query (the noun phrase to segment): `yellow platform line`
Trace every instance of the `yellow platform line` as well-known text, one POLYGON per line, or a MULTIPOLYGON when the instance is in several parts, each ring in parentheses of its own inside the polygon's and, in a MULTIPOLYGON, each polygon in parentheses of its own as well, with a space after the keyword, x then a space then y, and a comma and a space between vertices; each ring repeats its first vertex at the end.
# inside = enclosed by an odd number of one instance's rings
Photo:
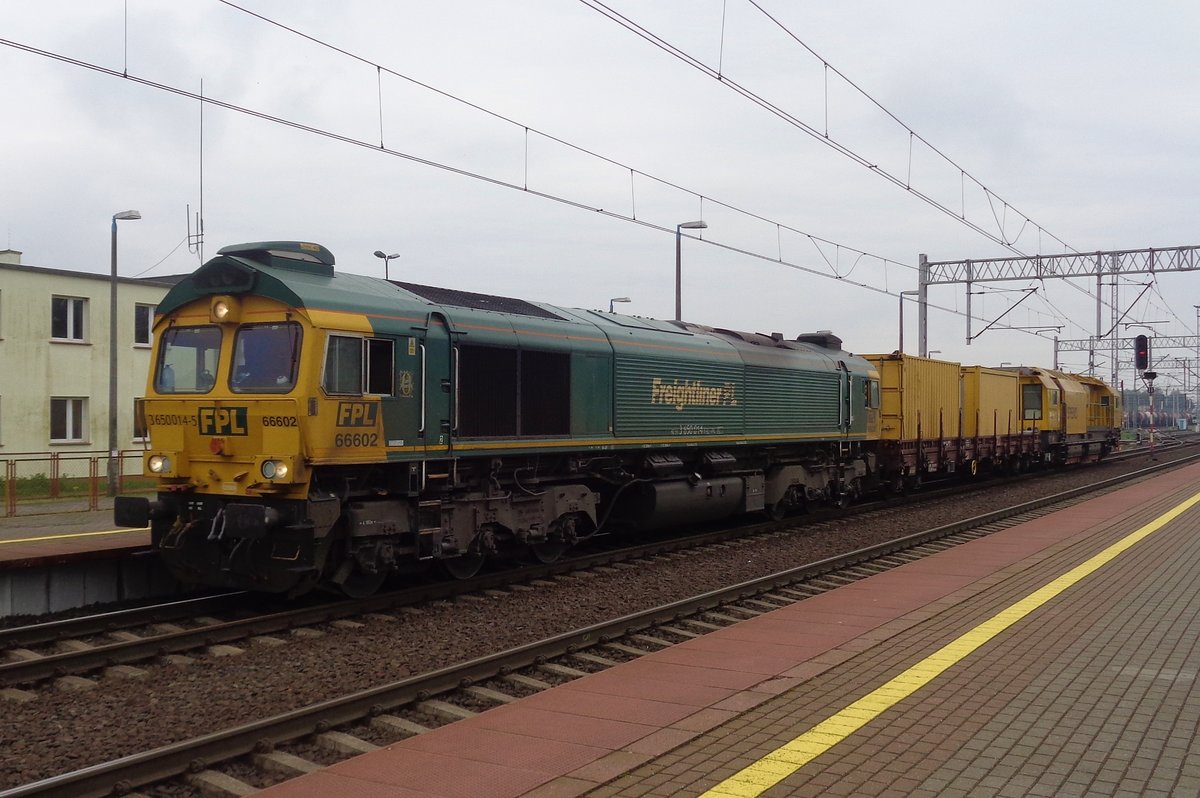
POLYGON ((1200 502, 1199 492, 1114 544, 959 637, 889 681, 780 747, 703 793, 700 798, 753 798, 794 773, 806 764, 921 688, 1003 631, 1089 575, 1200 502))
POLYGON ((119 534, 148 531, 149 527, 141 528, 127 528, 110 530, 62 534, 16 539, 0 540, 0 545, 40 542, 68 539, 119 534))

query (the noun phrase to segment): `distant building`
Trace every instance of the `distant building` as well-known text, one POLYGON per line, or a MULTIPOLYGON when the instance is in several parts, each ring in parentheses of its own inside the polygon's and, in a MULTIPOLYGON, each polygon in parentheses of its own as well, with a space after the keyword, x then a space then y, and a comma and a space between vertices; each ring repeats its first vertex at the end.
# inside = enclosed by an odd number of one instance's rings
MULTIPOLYGON (((58 452, 63 459, 62 475, 88 475, 88 456, 108 449, 110 275, 21 265, 21 251, 0 249, 0 461, 18 454, 58 452)), ((178 277, 144 279, 118 278, 117 308, 118 372, 118 449, 141 448, 141 431, 135 428, 134 400, 144 394, 149 366, 154 308, 178 277)), ((140 473, 140 461, 128 457, 125 473, 140 473)))

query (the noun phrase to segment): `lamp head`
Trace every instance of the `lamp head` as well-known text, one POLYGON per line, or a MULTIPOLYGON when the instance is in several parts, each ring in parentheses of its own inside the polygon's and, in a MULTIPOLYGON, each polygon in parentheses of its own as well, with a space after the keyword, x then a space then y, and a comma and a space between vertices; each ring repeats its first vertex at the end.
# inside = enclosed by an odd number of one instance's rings
POLYGON ((113 220, 137 220, 142 218, 140 212, 136 210, 128 210, 120 212, 113 215, 113 220))
POLYGON ((705 229, 709 226, 705 222, 701 220, 692 221, 679 224, 677 227, 681 229, 705 229))

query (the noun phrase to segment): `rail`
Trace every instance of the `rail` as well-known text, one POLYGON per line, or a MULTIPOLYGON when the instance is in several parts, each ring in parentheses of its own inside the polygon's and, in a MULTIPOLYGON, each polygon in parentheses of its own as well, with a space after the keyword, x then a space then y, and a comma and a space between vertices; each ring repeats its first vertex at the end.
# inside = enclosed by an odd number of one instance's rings
POLYGON ((1173 462, 1157 464, 1141 470, 887 542, 643 611, 498 653, 309 706, 280 715, 49 778, 0 792, 0 798, 80 798, 109 795, 189 772, 337 726, 352 723, 387 710, 492 678, 552 657, 564 655, 691 614, 710 610, 822 575, 991 524, 1020 521, 1025 514, 1037 512, 1159 471, 1196 461, 1200 455, 1192 455, 1173 462))

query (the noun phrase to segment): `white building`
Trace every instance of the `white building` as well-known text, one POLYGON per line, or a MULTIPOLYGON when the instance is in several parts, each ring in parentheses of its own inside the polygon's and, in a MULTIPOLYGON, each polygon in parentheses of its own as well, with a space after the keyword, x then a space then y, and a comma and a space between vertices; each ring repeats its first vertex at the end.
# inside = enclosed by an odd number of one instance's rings
MULTIPOLYGON (((104 453, 108 450, 110 350, 110 276, 22 265, 20 251, 0 249, 0 462, 35 453, 59 455, 62 475, 87 476, 91 457, 100 454, 100 477, 105 475, 104 453)), ((134 400, 144 394, 150 362, 151 334, 154 308, 177 278, 134 279, 118 277, 117 316, 118 450, 132 450, 142 447, 141 431, 135 428, 134 400)), ((140 473, 140 458, 130 455, 124 458, 126 474, 140 473)))

